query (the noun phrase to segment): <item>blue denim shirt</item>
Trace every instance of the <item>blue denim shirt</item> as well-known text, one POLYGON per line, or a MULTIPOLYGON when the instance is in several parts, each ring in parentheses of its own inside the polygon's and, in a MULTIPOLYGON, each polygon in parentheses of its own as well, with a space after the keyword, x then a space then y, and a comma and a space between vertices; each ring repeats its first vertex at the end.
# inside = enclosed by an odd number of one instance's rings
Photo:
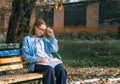
MULTIPOLYGON (((22 50, 22 55, 25 61, 27 61, 29 63, 28 70, 30 71, 34 71, 35 64, 38 62, 39 58, 37 55, 37 51, 35 37, 31 35, 27 36, 26 36, 23 41, 22 50)), ((43 38, 43 40, 45 48, 45 52, 49 55, 52 53, 59 51, 58 50, 58 42, 54 36, 50 37, 50 40, 49 40, 45 38, 43 38)))

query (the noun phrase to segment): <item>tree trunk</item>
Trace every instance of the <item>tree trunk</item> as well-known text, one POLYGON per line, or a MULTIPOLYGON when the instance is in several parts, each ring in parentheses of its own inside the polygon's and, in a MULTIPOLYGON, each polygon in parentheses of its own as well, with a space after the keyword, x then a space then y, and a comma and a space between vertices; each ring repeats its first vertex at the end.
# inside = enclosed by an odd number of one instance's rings
POLYGON ((117 39, 119 40, 120 38, 120 24, 118 27, 117 39))
POLYGON ((29 28, 29 23, 31 14, 33 7, 33 1, 31 0, 13 0, 13 8, 12 13, 10 17, 8 29, 6 40, 6 43, 17 43, 15 42, 19 43, 17 42, 22 42, 22 40, 26 33, 27 34, 28 34, 29 28))

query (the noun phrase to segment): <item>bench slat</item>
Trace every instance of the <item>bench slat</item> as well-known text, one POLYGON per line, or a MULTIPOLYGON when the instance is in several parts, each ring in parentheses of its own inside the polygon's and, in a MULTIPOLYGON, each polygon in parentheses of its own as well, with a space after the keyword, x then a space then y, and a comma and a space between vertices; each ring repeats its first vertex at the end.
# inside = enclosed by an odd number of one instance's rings
POLYGON ((8 84, 4 82, 6 81, 4 81, 0 80, 0 84, 8 84))
POLYGON ((0 44, 0 49, 16 49, 20 48, 20 44, 18 43, 11 43, 7 44, 3 43, 4 44, 0 44))
POLYGON ((30 74, 23 74, 12 76, 8 76, 4 78, 0 78, 0 84, 6 84, 19 82, 24 81, 32 80, 36 79, 43 78, 43 75, 39 73, 32 73, 30 74))
POLYGON ((18 56, 20 57, 14 57, 4 58, 0 58, 0 65, 5 64, 13 63, 18 62, 24 62, 24 58, 23 60, 22 56, 18 56))
POLYGON ((20 50, 8 50, 6 51, 0 51, 0 57, 6 57, 11 56, 20 55, 20 53, 21 55, 20 50))
POLYGON ((1 71, 14 70, 19 69, 23 69, 28 67, 25 67, 25 64, 11 64, 13 65, 8 65, 0 66, 0 71, 1 71))

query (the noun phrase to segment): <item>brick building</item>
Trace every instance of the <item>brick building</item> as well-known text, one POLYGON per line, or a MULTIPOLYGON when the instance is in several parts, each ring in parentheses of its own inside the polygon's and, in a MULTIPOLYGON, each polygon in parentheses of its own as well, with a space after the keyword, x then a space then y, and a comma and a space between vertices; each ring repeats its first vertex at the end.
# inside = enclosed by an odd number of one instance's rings
POLYGON ((46 16, 44 12, 43 14, 45 15, 42 16, 42 14, 38 14, 38 15, 43 17, 46 20, 46 23, 48 20, 49 25, 51 25, 54 29, 57 34, 68 33, 72 33, 85 32, 94 33, 111 32, 117 32, 118 30, 119 29, 115 26, 112 26, 112 23, 113 25, 115 21, 111 23, 109 23, 110 22, 115 18, 120 19, 119 12, 118 14, 117 8, 115 11, 113 6, 116 6, 117 1, 110 2, 106 4, 97 2, 92 2, 88 4, 86 4, 83 0, 82 2, 70 3, 66 3, 64 4, 64 8, 60 11, 58 11, 58 10, 54 8, 49 14, 48 12, 46 16), (108 24, 107 27, 110 27, 103 30, 99 27, 100 24, 104 24, 105 21, 108 24), (113 10, 113 12, 110 11, 113 10), (109 20, 109 22, 108 22, 107 21, 109 20), (49 22, 50 21, 52 22, 49 22))
MULTIPOLYGON (((98 26, 99 22, 99 3, 93 3, 88 5, 83 2, 79 2, 75 3, 66 3, 64 4, 64 8, 60 11, 55 8, 54 8, 49 12, 47 14, 43 12, 38 14, 37 16, 40 18, 42 17, 47 23, 48 22, 49 25, 53 27, 57 35, 58 34, 71 33, 82 32, 86 32, 95 33, 100 32, 95 28, 98 26), (39 17, 40 15, 41 17, 39 17)), ((39 10, 40 9, 36 10, 36 8, 33 12, 31 20, 32 21, 36 20, 35 19, 35 17, 34 17, 39 10)), ((30 22, 32 23, 34 22, 30 22)))
MULTIPOLYGON (((83 2, 71 3, 66 3, 64 4, 64 8, 60 11, 56 10, 58 9, 52 8, 52 10, 51 11, 47 13, 41 12, 35 9, 32 14, 31 17, 30 21, 30 25, 32 25, 32 23, 34 23, 36 17, 34 16, 40 16, 45 19, 48 23, 49 25, 53 27, 56 33, 56 34, 73 33, 79 32, 83 32, 98 33, 102 31, 98 28, 97 28, 100 23, 101 18, 100 15, 101 15, 99 11, 100 11, 100 3, 96 2, 93 2, 89 4, 85 4, 84 1, 83 2), (40 13, 37 13, 38 12, 40 13)), ((7 29, 8 27, 8 25, 9 17, 11 13, 10 9, 11 9, 12 0, 1 0, 2 4, 1 2, 0 6, 3 6, 7 11, 3 13, 0 13, 0 24, 2 24, 4 29, 7 29)), ((105 30, 111 32, 116 32, 117 30, 117 28, 111 27, 113 28, 109 28, 109 30, 105 30)), ((119 17, 120 16, 116 17, 119 18, 119 17)))

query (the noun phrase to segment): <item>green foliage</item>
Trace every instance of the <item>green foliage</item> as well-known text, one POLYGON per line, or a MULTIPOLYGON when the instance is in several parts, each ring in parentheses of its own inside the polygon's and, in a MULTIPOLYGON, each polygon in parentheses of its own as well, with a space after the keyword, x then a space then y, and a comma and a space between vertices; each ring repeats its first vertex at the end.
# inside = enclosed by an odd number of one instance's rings
MULTIPOLYGON (((63 39, 72 40, 79 40, 77 39, 82 40, 94 40, 92 41, 97 40, 110 40, 117 39, 117 33, 116 32, 108 33, 110 32, 107 33, 106 31, 102 31, 104 32, 100 34, 92 34, 87 32, 75 33, 70 33, 66 34, 62 37, 63 39)), ((60 38, 59 36, 58 38, 60 38)))
POLYGON ((59 50, 65 64, 66 65, 74 67, 79 67, 77 66, 84 67, 119 67, 120 63, 120 48, 119 41, 81 41, 65 40, 59 40, 59 42, 60 50, 59 50))

